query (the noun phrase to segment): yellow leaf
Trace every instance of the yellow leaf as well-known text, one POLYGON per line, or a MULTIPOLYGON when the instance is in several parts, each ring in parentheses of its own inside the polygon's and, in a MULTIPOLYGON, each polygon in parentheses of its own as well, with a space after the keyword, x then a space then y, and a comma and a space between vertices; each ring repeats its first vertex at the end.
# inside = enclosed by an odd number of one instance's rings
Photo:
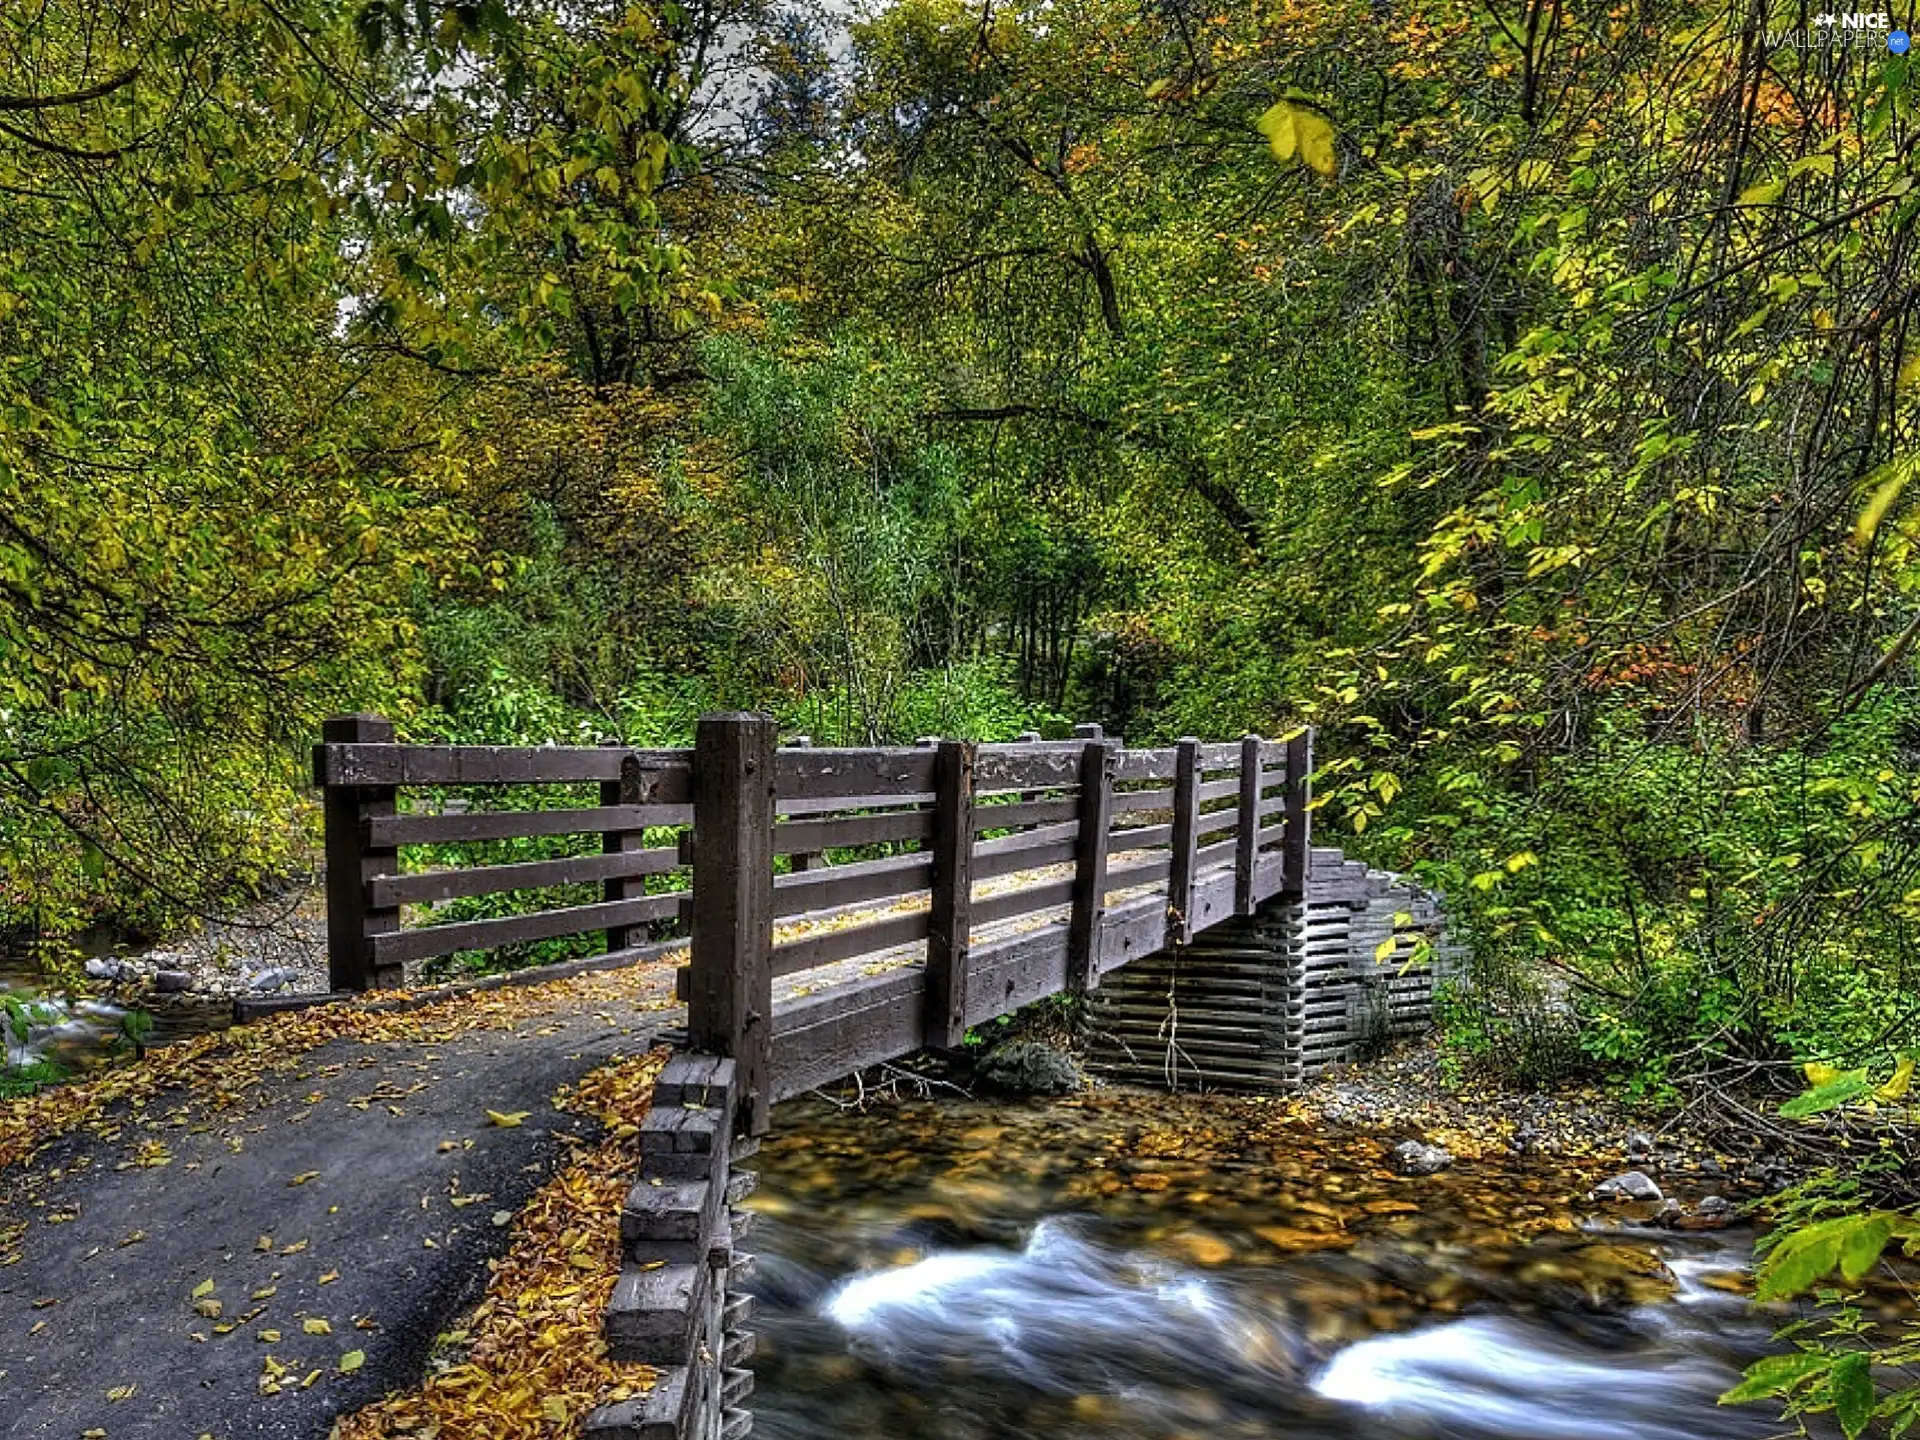
POLYGON ((1276 158, 1285 161, 1293 158, 1297 144, 1297 135, 1295 127, 1295 110, 1290 102, 1283 100, 1275 103, 1256 120, 1256 127, 1267 139, 1276 158))
POLYGON ((1914 462, 1897 460, 1880 467, 1867 478, 1876 487, 1856 526, 1855 536, 1856 542, 1864 545, 1871 540, 1888 512, 1897 501, 1913 473, 1914 462))
POLYGON ((342 1355, 338 1367, 341 1373, 351 1373, 356 1371, 364 1365, 366 1357, 363 1350, 354 1350, 342 1355))
POLYGON ((1325 176, 1332 176, 1337 169, 1338 162, 1335 144, 1335 132, 1330 122, 1316 112, 1301 108, 1295 115, 1295 128, 1300 158, 1311 168, 1325 176))
POLYGON ((192 1298, 198 1300, 211 1294, 215 1288, 215 1282, 210 1278, 197 1285, 192 1292, 192 1298))
POLYGON ((288 1183, 290 1187, 296 1187, 303 1186, 313 1179, 318 1177, 321 1172, 317 1170, 300 1173, 291 1178, 288 1183))
POLYGON ((1810 1087, 1817 1088, 1830 1083, 1839 1077, 1841 1073, 1837 1067, 1819 1062, 1808 1062, 1802 1067, 1810 1087))
POLYGON ((1390 936, 1381 941, 1374 953, 1375 962, 1382 962, 1392 955, 1396 946, 1396 941, 1394 937, 1390 936))
POLYGON ((501 1112, 488 1109, 486 1113, 489 1121, 492 1125, 503 1128, 518 1128, 532 1112, 501 1112))
POLYGON ((1284 162, 1296 158, 1322 175, 1332 175, 1338 167, 1334 127, 1325 117, 1309 107, 1284 99, 1270 107, 1256 120, 1256 127, 1267 139, 1276 158, 1284 162))
POLYGON ((1877 1099, 1889 1102, 1900 1101, 1909 1093, 1915 1067, 1915 1059, 1911 1056, 1903 1056, 1898 1062, 1893 1076, 1874 1092, 1877 1099))
POLYGON ((323 1318, 314 1317, 306 1319, 303 1323, 303 1331, 310 1335, 328 1335, 332 1333, 330 1322, 323 1318))

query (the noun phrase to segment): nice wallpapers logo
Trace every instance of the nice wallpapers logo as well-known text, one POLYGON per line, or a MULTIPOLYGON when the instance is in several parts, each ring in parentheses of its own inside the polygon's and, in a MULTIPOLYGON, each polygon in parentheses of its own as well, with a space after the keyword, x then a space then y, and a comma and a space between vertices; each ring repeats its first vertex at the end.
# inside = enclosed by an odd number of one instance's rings
POLYGON ((1814 15, 1811 27, 1771 32, 1768 37, 1771 45, 1798 48, 1833 48, 1863 46, 1877 49, 1882 48, 1896 56, 1907 55, 1911 46, 1911 37, 1905 28, 1896 28, 1890 15, 1884 12, 1827 12, 1814 15))

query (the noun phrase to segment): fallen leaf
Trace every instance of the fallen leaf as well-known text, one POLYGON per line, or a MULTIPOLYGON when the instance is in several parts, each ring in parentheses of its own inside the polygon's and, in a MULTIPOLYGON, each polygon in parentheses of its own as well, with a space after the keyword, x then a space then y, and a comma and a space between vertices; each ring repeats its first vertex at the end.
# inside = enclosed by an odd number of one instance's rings
POLYGON ((339 1369, 341 1373, 353 1373, 364 1365, 366 1357, 363 1350, 353 1350, 343 1355, 339 1362, 339 1369))
POLYGON ((489 1121, 492 1125, 503 1128, 516 1128, 522 1125, 531 1113, 527 1111, 515 1112, 502 1112, 489 1109, 486 1113, 489 1121))
POLYGON ((306 1319, 303 1323, 304 1332, 311 1335, 328 1335, 332 1333, 332 1328, 329 1321, 323 1318, 314 1317, 306 1319))

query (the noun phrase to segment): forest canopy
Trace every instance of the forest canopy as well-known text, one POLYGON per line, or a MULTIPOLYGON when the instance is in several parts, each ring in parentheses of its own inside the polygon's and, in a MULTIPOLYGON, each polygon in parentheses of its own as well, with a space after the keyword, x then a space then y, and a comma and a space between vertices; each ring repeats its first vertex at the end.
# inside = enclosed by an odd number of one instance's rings
POLYGON ((1652 1096, 1705 1069, 1811 1058, 1875 1064, 1917 1041, 1911 939, 1920 908, 1914 433, 1920 391, 1911 62, 1872 34, 1804 44, 1806 18, 1781 5, 1352 0, 896 0, 851 17, 763 0, 552 4, 537 0, 36 0, 0 14, 0 920, 55 949, 93 924, 152 931, 271 889, 310 852, 303 755, 329 711, 383 710, 413 739, 683 742, 702 708, 760 706, 821 742, 1006 735, 1094 718, 1133 741, 1319 726, 1318 825, 1347 848, 1439 886, 1469 932, 1481 974, 1449 1023, 1460 1048, 1539 1076, 1593 1068, 1652 1096))

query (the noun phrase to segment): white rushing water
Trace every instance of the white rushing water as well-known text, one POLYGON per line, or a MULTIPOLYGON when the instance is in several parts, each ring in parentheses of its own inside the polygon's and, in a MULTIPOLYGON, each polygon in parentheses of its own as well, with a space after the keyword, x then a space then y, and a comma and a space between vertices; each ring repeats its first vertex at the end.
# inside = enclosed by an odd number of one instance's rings
POLYGON ((1013 1381, 1050 1394, 1120 1396, 1139 1416, 1178 1409, 1201 1391, 1221 1398, 1226 1413, 1253 1418, 1258 1434, 1513 1440, 1744 1440, 1772 1433, 1764 1411, 1719 1407, 1716 1398, 1738 1378, 1727 1349, 1750 1349, 1765 1332, 1745 1317, 1741 1302, 1701 1283, 1701 1276, 1726 1269, 1733 1253, 1674 1261, 1680 1288, 1673 1302, 1628 1311, 1603 1336, 1570 1332, 1531 1315, 1487 1313, 1361 1340, 1329 1355, 1309 1353, 1286 1314, 1225 1272, 1206 1273, 1093 1245, 1060 1221, 1035 1225, 1024 1248, 949 1251, 843 1279, 818 1300, 815 1313, 843 1331, 854 1352, 894 1375, 967 1374, 983 1385, 1013 1381))

